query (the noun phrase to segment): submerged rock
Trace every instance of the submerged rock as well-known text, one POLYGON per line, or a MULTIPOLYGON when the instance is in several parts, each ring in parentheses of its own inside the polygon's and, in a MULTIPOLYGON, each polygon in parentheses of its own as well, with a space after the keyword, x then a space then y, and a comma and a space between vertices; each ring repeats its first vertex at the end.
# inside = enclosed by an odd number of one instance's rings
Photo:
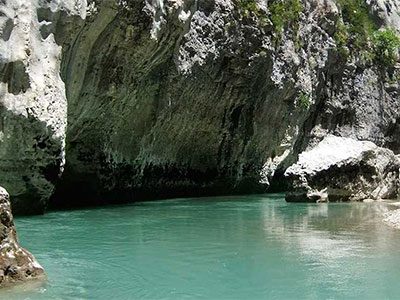
POLYGON ((24 249, 19 245, 13 220, 8 192, 4 188, 0 187, 0 287, 13 283, 35 278, 43 277, 45 273, 41 266, 31 253, 24 249))
POLYGON ((395 228, 400 229, 400 209, 395 210, 390 212, 388 212, 383 216, 385 217, 383 220, 384 222, 390 226, 395 228))
POLYGON ((300 154, 298 162, 287 169, 285 175, 290 183, 289 190, 286 195, 286 200, 290 202, 301 201, 321 202, 328 201, 340 201, 372 199, 376 200, 388 198, 396 198, 399 190, 399 175, 400 159, 390 150, 376 146, 374 143, 329 135, 313 148, 300 154))

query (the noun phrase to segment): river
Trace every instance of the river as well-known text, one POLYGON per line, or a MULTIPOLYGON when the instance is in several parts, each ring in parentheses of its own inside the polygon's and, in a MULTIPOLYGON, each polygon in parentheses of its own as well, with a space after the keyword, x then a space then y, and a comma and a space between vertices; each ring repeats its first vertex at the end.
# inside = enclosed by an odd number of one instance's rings
POLYGON ((0 291, 0 299, 75 299, 258 299, 397 299, 400 294, 400 230, 392 229, 382 222, 382 214, 389 209, 387 203, 346 203, 314 204, 286 203, 282 194, 264 195, 232 196, 168 200, 68 211, 54 211, 41 216, 15 218, 20 243, 33 253, 46 270, 48 277, 46 282, 34 282, 0 291))

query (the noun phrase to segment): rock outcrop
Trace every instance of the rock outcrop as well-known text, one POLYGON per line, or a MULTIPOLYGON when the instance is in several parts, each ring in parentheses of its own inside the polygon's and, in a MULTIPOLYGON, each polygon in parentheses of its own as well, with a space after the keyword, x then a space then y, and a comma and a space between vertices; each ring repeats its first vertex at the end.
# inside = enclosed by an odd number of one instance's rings
POLYGON ((358 200, 372 199, 376 200, 395 198, 399 195, 400 183, 400 158, 390 150, 378 147, 371 142, 356 141, 352 139, 333 136, 327 136, 315 147, 300 154, 298 162, 287 169, 285 175, 290 183, 286 197, 286 201, 309 201, 313 202, 358 200))
POLYGON ((31 253, 21 247, 18 243, 18 241, 12 215, 9 196, 7 192, 4 188, 0 187, 0 287, 10 284, 31 279, 43 277, 45 276, 43 269, 31 253))
POLYGON ((54 184, 62 171, 65 159, 65 142, 67 118, 67 100, 65 94, 65 85, 60 76, 61 46, 63 40, 68 39, 68 23, 73 23, 75 18, 85 17, 85 8, 82 2, 81 8, 72 4, 73 1, 24 1, 6 0, 0 2, 0 162, 0 178, 3 185, 13 196, 13 208, 16 213, 38 213, 43 212, 54 189, 54 184))
POLYGON ((355 46, 351 46, 352 40, 351 14, 360 12, 373 28, 398 27, 398 5, 393 1, 366 1, 359 11, 345 9, 342 0, 241 1, 221 0, 200 1, 134 0, 78 0, 20 1, 9 0, 1 2, 0 33, 2 37, 0 55, 2 83, 0 93, 1 112, 0 177, 11 194, 16 211, 36 213, 44 210, 51 194, 54 207, 143 200, 157 198, 265 191, 270 186, 284 181, 284 171, 297 160, 299 153, 317 144, 328 134, 371 142, 390 149, 396 154, 400 152, 400 111, 398 73, 396 66, 382 67, 355 46))

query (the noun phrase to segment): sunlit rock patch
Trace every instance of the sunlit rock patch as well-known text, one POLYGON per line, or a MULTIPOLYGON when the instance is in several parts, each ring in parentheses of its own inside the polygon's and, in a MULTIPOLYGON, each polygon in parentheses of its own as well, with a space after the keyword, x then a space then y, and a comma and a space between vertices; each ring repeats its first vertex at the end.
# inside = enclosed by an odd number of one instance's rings
POLYGON ((35 278, 44 277, 44 270, 32 254, 19 245, 11 211, 9 195, 4 188, 0 187, 0 287, 13 283, 15 283, 35 278))
POLYGON ((290 183, 286 197, 287 201, 309 201, 313 202, 336 201, 354 201, 368 199, 374 200, 396 198, 398 194, 399 184, 399 170, 400 162, 398 157, 391 150, 379 147, 372 142, 358 141, 348 138, 337 137, 331 135, 326 137, 315 147, 300 154, 298 162, 287 169, 285 175, 290 183))

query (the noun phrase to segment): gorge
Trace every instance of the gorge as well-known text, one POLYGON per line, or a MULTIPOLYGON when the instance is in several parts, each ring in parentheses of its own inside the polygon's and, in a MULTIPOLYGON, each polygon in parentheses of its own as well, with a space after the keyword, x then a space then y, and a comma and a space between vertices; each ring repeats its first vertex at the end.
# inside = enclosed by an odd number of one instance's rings
MULTIPOLYGON (((117 204, 170 198, 286 192, 287 202, 334 202, 398 199, 400 191, 400 66, 399 61, 400 3, 395 0, 72 0, 0 0, 0 184, 10 195, 13 213, 17 215, 38 215, 48 210, 117 204)), ((397 226, 400 222, 399 212, 387 217, 397 226)))
POLYGON ((374 41, 374 30, 389 35, 400 26, 399 7, 397 1, 362 1, 336 2, 332 0, 292 1, 148 1, 20 1, 8 0, 1 3, 1 124, 0 167, 2 184, 10 193, 15 214, 40 214, 48 207, 67 207, 174 197, 259 192, 265 192, 270 184, 275 191, 291 188, 284 176, 285 169, 296 162, 299 153, 312 148, 329 134, 369 142, 399 153, 399 92, 397 63, 390 60, 396 48, 381 49, 382 45, 374 41))

